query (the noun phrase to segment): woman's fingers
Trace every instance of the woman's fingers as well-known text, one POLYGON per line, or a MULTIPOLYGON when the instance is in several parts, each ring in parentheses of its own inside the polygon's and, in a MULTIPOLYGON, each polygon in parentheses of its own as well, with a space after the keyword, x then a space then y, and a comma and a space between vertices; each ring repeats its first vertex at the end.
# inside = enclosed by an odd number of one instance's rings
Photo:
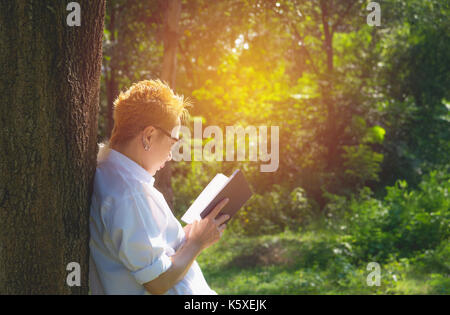
POLYGON ((224 223, 231 217, 227 214, 221 215, 216 219, 215 219, 223 208, 229 201, 229 198, 225 198, 220 201, 208 215, 208 216, 199 221, 196 221, 190 229, 189 232, 189 236, 193 239, 197 239, 201 243, 204 248, 208 247, 217 241, 221 237, 223 232, 226 227, 224 223))
POLYGON ((208 216, 210 216, 214 219, 219 213, 222 208, 228 203, 229 199, 230 198, 224 198, 226 199, 221 200, 215 207, 208 216))
POLYGON ((223 215, 222 215, 216 219, 215 220, 216 224, 219 225, 220 225, 225 222, 230 218, 230 216, 226 214, 225 214, 223 215))
POLYGON ((189 224, 187 225, 183 228, 185 233, 186 237, 189 237, 190 229, 191 231, 192 224, 189 224))

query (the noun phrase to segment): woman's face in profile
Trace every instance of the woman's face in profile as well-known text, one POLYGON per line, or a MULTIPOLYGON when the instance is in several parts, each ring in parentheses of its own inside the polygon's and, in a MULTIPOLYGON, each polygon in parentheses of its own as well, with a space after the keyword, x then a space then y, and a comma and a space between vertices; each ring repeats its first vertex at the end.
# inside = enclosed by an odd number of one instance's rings
MULTIPOLYGON (((171 137, 167 135, 162 131, 156 128, 156 136, 154 141, 152 142, 150 150, 146 153, 148 157, 150 164, 151 174, 153 175, 164 167, 166 162, 172 160, 172 155, 171 150, 173 146, 177 141, 171 137)), ((177 139, 179 136, 180 124, 173 128, 176 131, 175 136, 177 139)), ((166 130, 171 134, 172 130, 166 130)))

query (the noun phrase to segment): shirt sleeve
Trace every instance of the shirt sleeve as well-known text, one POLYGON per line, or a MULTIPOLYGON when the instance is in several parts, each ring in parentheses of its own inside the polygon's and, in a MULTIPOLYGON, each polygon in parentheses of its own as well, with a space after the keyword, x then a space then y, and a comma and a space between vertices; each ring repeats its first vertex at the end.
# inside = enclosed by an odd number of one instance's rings
POLYGON ((171 267, 172 262, 165 252, 163 238, 157 224, 157 218, 147 218, 152 212, 149 208, 150 206, 146 196, 141 194, 132 194, 120 200, 108 213, 108 220, 105 220, 110 237, 119 259, 141 285, 154 279, 166 271, 171 267))

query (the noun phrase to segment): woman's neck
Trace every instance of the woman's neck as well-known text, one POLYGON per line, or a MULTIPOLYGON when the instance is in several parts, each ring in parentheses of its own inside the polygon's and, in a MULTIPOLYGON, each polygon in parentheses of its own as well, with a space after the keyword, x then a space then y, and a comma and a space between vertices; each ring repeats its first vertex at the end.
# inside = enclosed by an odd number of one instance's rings
POLYGON ((133 145, 133 140, 124 144, 117 144, 113 146, 111 146, 111 148, 120 153, 124 155, 138 164, 145 169, 137 151, 135 148, 137 147, 133 145))

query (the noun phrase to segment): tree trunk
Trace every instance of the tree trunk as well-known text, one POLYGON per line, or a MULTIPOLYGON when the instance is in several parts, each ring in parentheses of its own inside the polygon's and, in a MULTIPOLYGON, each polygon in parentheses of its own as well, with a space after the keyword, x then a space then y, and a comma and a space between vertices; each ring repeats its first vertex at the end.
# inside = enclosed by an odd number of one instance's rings
POLYGON ((93 178, 96 165, 98 104, 102 49, 102 41, 105 0, 77 0, 81 8, 81 26, 67 26, 67 17, 73 10, 66 10, 68 1, 0 1, 0 86, 1 100, 0 115, 2 131, 0 135, 0 248, 0 294, 88 294, 89 209, 93 178), (74 269, 65 270, 71 261, 80 264, 81 286, 69 286, 65 280, 74 269))
POLYGON ((336 131, 336 106, 332 97, 333 85, 333 74, 334 70, 333 59, 333 34, 329 24, 330 20, 328 2, 322 1, 320 5, 321 9, 322 24, 324 32, 324 48, 327 60, 326 61, 327 66, 323 82, 327 83, 322 89, 323 101, 327 109, 327 119, 325 129, 325 137, 324 142, 327 149, 327 170, 333 171, 336 165, 338 159, 337 155, 338 141, 338 135, 336 131))
MULTIPOLYGON (((167 82, 173 90, 175 88, 176 69, 177 61, 176 55, 177 53, 178 38, 179 22, 181 10, 181 0, 169 0, 166 4, 166 9, 164 31, 164 49, 163 64, 161 76, 161 79, 167 82)), ((173 209, 173 193, 171 185, 172 163, 170 160, 162 170, 158 171, 155 177, 155 185, 161 192, 164 196, 171 209, 173 209)))

